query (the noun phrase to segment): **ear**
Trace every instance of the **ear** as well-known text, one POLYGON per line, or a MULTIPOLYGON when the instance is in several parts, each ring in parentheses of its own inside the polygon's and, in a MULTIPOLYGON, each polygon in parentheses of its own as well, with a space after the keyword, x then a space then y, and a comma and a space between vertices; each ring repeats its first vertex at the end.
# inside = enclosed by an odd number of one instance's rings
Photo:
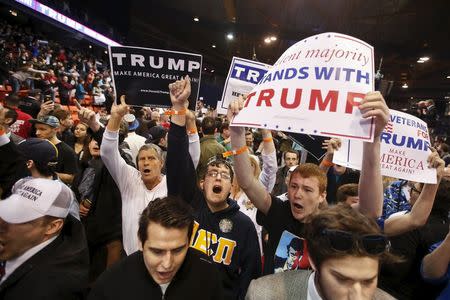
POLYGON ((34 166, 34 161, 32 160, 27 160, 26 163, 27 168, 30 169, 34 166))
POLYGON ((8 126, 11 126, 12 124, 13 119, 11 118, 5 118, 4 121, 5 124, 8 124, 8 126))
POLYGON ((203 191, 204 189, 204 184, 205 180, 204 179, 200 179, 199 184, 200 189, 203 191))
POLYGON ((64 223, 63 219, 58 219, 51 221, 47 226, 46 231, 46 235, 53 235, 59 232, 62 228, 64 224, 64 223))

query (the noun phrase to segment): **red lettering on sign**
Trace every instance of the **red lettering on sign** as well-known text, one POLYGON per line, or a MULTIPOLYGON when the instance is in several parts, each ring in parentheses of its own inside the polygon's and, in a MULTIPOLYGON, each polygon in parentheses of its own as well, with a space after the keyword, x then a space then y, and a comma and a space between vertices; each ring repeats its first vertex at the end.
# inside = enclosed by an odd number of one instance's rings
POLYGON ((320 111, 324 111, 330 103, 330 112, 336 112, 337 106, 338 95, 338 91, 334 91, 334 90, 329 91, 325 98, 325 100, 323 100, 321 90, 318 90, 314 89, 312 90, 311 91, 311 95, 309 107, 310 110, 315 110, 316 108, 316 103, 318 104, 319 110, 320 111))
POLYGON ((352 114, 353 112, 353 107, 355 106, 359 106, 360 102, 361 101, 355 101, 355 98, 363 99, 366 96, 364 95, 366 94, 349 92, 347 95, 347 101, 346 106, 345 113, 352 114))
POLYGON ((283 88, 282 90, 281 99, 281 103, 280 101, 281 106, 288 109, 292 109, 296 108, 300 105, 302 92, 302 89, 296 89, 293 103, 287 103, 288 88, 283 88))
POLYGON ((272 107, 271 102, 270 102, 274 95, 274 90, 272 89, 266 89, 261 91, 259 96, 257 102, 256 106, 261 106, 261 105, 264 100, 267 107, 272 107))

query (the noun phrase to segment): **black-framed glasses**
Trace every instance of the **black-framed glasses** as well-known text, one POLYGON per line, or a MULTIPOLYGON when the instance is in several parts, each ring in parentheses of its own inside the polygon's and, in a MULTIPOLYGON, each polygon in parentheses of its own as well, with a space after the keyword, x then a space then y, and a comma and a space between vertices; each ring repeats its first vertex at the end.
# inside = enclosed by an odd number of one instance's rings
POLYGON ((216 170, 211 170, 207 172, 207 176, 209 177, 216 178, 220 173, 220 176, 222 179, 229 180, 231 179, 231 175, 229 173, 222 171, 224 172, 219 172, 216 170))
POLYGON ((358 235, 347 231, 327 229, 323 229, 321 233, 323 237, 324 235, 328 240, 331 248, 338 251, 348 251, 356 247, 356 243, 366 252, 371 255, 378 255, 390 249, 390 242, 386 236, 377 234, 370 235, 358 235))

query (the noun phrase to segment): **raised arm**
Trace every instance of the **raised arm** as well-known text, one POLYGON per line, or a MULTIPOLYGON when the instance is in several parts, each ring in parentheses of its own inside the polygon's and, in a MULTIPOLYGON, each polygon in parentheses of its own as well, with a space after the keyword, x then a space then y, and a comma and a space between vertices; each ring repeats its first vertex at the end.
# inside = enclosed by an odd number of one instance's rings
POLYGON ((330 138, 332 139, 325 140, 322 144, 322 149, 326 149, 327 151, 321 162, 319 166, 324 172, 326 175, 330 167, 334 166, 333 162, 332 164, 333 159, 334 151, 338 150, 341 146, 341 140, 337 138, 330 138))
POLYGON ((433 280, 439 279, 445 276, 448 270, 450 262, 450 233, 448 233, 446 237, 438 247, 432 252, 424 257, 422 264, 421 274, 424 279, 433 280))
POLYGON ((189 110, 186 113, 186 130, 188 134, 189 144, 189 153, 193 163, 195 169, 196 168, 197 168, 200 158, 200 142, 198 133, 195 121, 195 113, 189 110))
POLYGON ((362 167, 359 184, 359 204, 351 205, 362 213, 370 218, 376 218, 380 217, 382 213, 383 197, 383 189, 380 165, 380 136, 389 119, 389 110, 380 92, 368 92, 359 107, 363 118, 367 119, 373 117, 375 125, 374 136, 374 143, 364 142, 363 149, 362 167))
POLYGON ((276 151, 272 135, 270 130, 262 129, 262 136, 263 140, 262 143, 262 150, 261 155, 263 162, 262 167, 262 171, 260 174, 259 179, 269 193, 271 192, 275 184, 276 178, 277 168, 278 170, 277 162, 276 151))
POLYGON ((121 156, 118 148, 119 132, 119 128, 123 117, 129 112, 129 108, 125 101, 125 95, 120 97, 121 104, 117 106, 114 102, 111 109, 111 115, 106 129, 104 133, 100 149, 101 158, 120 190, 123 190, 125 184, 129 178, 127 171, 139 172, 134 168, 129 166, 121 156))
MULTIPOLYGON (((240 154, 234 156, 234 169, 237 179, 239 185, 250 200, 258 210, 265 214, 267 214, 270 208, 272 201, 270 195, 258 179, 254 178, 250 161, 248 151, 245 151, 240 154)), ((245 140, 245 129, 241 127, 230 126, 230 135, 232 147, 232 150, 237 151, 241 149, 246 145, 245 140)), ((239 96, 239 99, 232 101, 228 109, 228 120, 232 120, 239 112, 243 107, 243 98, 239 96)))
POLYGON ((385 235, 391 236, 398 235, 412 230, 425 225, 433 206, 434 201, 438 188, 440 182, 442 178, 442 174, 444 167, 444 161, 439 156, 436 150, 432 149, 433 152, 428 156, 429 167, 436 168, 437 170, 437 184, 425 184, 422 189, 418 198, 414 204, 410 212, 402 215, 397 215, 389 218, 385 221, 384 228, 385 235))
POLYGON ((188 99, 191 89, 189 76, 185 78, 169 85, 170 95, 172 106, 172 113, 171 124, 168 135, 168 142, 166 162, 166 170, 168 194, 179 197, 192 205, 192 201, 197 190, 196 177, 194 165, 189 153, 188 137, 185 126, 186 124, 186 114, 188 103, 188 99))

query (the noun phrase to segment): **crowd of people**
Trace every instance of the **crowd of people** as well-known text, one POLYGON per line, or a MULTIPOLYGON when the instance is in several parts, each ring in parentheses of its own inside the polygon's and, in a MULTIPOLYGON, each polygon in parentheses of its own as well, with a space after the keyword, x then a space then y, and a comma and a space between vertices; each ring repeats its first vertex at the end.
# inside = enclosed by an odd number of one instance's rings
MULTIPOLYGON (((187 110, 191 89, 189 76, 168 85, 172 108, 168 110, 130 107, 125 94, 113 101, 108 70, 80 52, 64 48, 16 26, 0 23, 1 74, 4 85, 12 87, 0 107, 0 299, 305 299, 449 299, 450 295, 450 169, 449 146, 444 139, 436 139, 428 158, 428 168, 436 168, 436 185, 382 177, 380 163, 380 137, 389 119, 389 108, 380 92, 369 92, 359 106, 363 118, 373 118, 375 126, 374 143, 364 143, 361 172, 333 164, 333 153, 342 146, 340 139, 330 138, 323 143, 325 154, 320 161, 302 159, 298 146, 281 132, 231 126, 230 122, 245 105, 243 96, 231 102, 226 116, 214 116, 214 112, 200 108, 196 112, 187 110), (104 95, 95 111, 83 101, 86 93, 104 95), (66 106, 74 103, 77 114, 75 119, 66 106)), ((428 118, 435 113, 430 103, 422 114, 428 118)))

